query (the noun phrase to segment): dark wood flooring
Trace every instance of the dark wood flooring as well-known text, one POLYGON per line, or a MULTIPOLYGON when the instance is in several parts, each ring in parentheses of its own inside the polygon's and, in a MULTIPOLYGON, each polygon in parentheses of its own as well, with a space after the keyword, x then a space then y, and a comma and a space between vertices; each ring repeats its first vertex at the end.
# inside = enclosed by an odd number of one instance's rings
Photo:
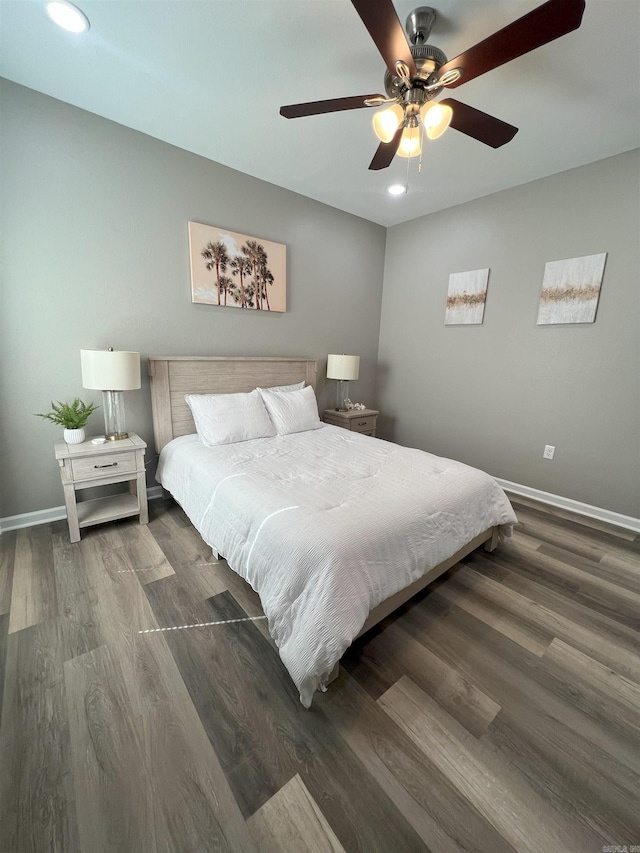
POLYGON ((355 644, 345 655, 339 679, 305 711, 261 620, 257 596, 222 561, 217 562, 174 502, 152 501, 149 527, 129 521, 91 528, 72 546, 64 522, 5 533, 0 543, 0 851, 175 853, 198 851, 441 853, 586 853, 640 845, 640 536, 513 500, 520 520, 513 538, 491 555, 478 550, 355 644))

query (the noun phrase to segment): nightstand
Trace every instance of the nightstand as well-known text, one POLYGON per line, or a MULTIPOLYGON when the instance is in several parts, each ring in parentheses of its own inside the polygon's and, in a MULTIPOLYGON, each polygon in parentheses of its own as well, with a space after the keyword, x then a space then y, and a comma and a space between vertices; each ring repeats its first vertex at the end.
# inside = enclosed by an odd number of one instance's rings
POLYGON ((148 512, 144 458, 146 443, 134 433, 129 433, 129 438, 95 445, 88 440, 81 444, 69 445, 63 441, 55 442, 55 455, 60 468, 71 543, 80 541, 80 528, 131 516, 139 515, 141 524, 148 524, 148 512), (76 502, 76 491, 124 482, 130 483, 128 493, 76 502))
POLYGON ((325 410, 323 418, 325 423, 340 427, 348 430, 375 437, 378 411, 369 409, 340 411, 333 409, 325 410))

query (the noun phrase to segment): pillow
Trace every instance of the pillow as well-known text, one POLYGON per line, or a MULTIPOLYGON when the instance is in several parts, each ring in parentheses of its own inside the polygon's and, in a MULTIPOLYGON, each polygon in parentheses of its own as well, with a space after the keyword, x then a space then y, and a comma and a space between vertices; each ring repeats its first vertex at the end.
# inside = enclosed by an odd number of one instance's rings
POLYGON ((302 389, 284 393, 277 391, 261 389, 262 398, 278 435, 284 435, 318 428, 322 426, 318 414, 318 409, 315 394, 311 385, 302 389))
POLYGON ((185 395, 185 400, 191 409, 199 438, 205 446, 213 446, 272 436, 276 434, 273 426, 259 392, 255 390, 249 393, 196 395, 185 395))
POLYGON ((305 380, 291 385, 279 386, 267 388, 259 388, 256 390, 263 391, 284 392, 288 392, 303 389, 305 386, 305 380))

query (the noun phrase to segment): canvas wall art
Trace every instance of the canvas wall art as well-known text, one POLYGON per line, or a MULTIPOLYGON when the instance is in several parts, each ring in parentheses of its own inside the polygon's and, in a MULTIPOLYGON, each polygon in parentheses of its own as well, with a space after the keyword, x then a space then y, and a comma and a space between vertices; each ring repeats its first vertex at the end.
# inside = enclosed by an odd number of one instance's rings
POLYGON ((445 317, 445 325, 472 324, 482 324, 488 284, 489 268, 450 274, 445 317))
POLYGON ((537 324, 594 323, 607 253, 593 255, 550 262, 546 263, 539 305, 537 324))
POLYGON ((229 230, 189 221, 189 236, 192 302, 212 305, 277 312, 286 312, 286 245, 239 234, 229 230))

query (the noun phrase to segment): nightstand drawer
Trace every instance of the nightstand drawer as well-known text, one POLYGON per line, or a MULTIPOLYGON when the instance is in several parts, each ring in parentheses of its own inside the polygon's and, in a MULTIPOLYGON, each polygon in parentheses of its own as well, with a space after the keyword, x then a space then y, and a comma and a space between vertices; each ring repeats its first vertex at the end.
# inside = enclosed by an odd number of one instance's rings
POLYGON ((360 432, 371 431, 375 430, 376 424, 376 416, 372 416, 368 417, 364 417, 352 419, 350 425, 351 430, 360 432))
POLYGON ((136 471, 136 459, 135 452, 106 453, 71 460, 72 475, 75 482, 95 479, 102 476, 132 473, 136 471))
POLYGON ((369 435, 375 437, 378 411, 371 409, 366 409, 359 411, 350 410, 342 411, 330 409, 331 410, 325 410, 323 418, 325 423, 362 434, 369 435))

